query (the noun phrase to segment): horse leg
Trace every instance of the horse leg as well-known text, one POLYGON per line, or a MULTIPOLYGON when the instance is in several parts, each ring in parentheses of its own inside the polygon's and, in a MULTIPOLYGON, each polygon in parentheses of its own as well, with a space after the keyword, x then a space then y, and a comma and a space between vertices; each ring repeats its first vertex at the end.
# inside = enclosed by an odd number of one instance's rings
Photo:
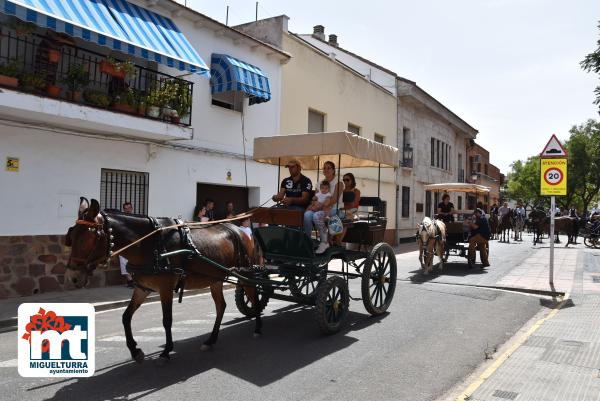
POLYGON ((223 281, 214 281, 210 286, 211 293, 216 309, 216 319, 210 336, 207 341, 205 341, 200 350, 207 350, 211 346, 215 344, 217 340, 221 323, 225 312, 226 304, 223 293, 223 281))
POLYGON ((444 265, 444 243, 440 241, 437 247, 438 249, 438 257, 440 258, 439 267, 438 267, 440 272, 442 272, 444 265))
POLYGON ((126 343, 133 359, 138 363, 142 363, 145 355, 141 349, 137 348, 137 344, 132 335, 131 324, 132 317, 135 312, 145 300, 148 294, 148 292, 136 287, 133 292, 133 294, 129 304, 122 316, 122 321, 124 328, 126 339, 126 343))
POLYGON ((254 312, 255 322, 255 327, 254 336, 255 338, 259 337, 262 333, 262 321, 261 314, 259 297, 258 290, 256 286, 244 286, 244 290, 246 294, 251 301, 254 312))
POLYGON ((163 326, 165 330, 166 340, 165 348, 159 357, 159 360, 165 362, 170 359, 169 353, 173 350, 172 331, 171 332, 172 322, 173 292, 173 291, 171 288, 160 288, 160 297, 163 315, 163 326))

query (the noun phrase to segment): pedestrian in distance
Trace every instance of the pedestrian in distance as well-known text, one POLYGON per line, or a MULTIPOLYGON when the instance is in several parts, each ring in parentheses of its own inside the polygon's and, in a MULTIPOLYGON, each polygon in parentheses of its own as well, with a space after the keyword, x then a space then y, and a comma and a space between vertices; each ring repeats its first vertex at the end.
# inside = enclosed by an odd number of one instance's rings
MULTIPOLYGON (((133 280, 131 276, 127 271, 127 263, 128 263, 127 259, 120 255, 119 254, 119 259, 121 275, 126 277, 127 282, 126 286, 129 288, 133 288, 134 284, 133 280)), ((127 201, 122 204, 122 212, 129 214, 133 213, 133 206, 131 202, 127 201)))

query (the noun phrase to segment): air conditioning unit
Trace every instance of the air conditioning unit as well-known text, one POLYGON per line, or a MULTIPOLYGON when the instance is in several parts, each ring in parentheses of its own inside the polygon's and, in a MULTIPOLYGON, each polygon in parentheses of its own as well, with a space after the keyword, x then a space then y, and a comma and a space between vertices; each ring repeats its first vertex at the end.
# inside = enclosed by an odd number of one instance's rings
POLYGON ((480 154, 476 154, 475 156, 474 154, 473 161, 475 163, 480 163, 481 161, 481 156, 480 154))

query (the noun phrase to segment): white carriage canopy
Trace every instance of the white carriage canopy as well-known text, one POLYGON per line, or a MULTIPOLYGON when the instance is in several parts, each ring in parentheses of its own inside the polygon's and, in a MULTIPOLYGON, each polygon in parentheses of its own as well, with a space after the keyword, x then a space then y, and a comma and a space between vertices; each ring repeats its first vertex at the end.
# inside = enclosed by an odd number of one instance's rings
POLYGON ((290 159, 298 159, 305 170, 318 170, 325 160, 334 161, 337 165, 339 159, 339 168, 374 167, 398 167, 399 159, 399 152, 397 148, 367 139, 363 137, 344 131, 339 132, 331 132, 273 136, 269 137, 259 137, 254 139, 254 160, 263 163, 285 166, 290 159))
POLYGON ((488 193, 490 190, 490 188, 482 185, 467 183, 440 183, 436 184, 429 184, 424 186, 424 191, 435 191, 454 192, 477 193, 488 193))

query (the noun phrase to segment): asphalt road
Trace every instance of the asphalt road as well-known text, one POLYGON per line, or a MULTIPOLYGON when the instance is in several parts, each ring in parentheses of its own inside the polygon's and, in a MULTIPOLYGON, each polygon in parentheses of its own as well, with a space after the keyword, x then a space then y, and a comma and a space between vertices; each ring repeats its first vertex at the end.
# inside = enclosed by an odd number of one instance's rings
MULTIPOLYGON (((538 297, 486 289, 407 280, 399 282, 389 313, 379 318, 369 317, 360 301, 351 301, 349 323, 344 331, 332 336, 320 335, 311 309, 279 301, 271 301, 267 307, 262 338, 253 339, 253 322, 241 318, 235 307, 232 290, 226 293, 228 307, 217 346, 203 353, 199 348, 210 332, 215 314, 210 295, 186 297, 183 304, 175 304, 173 331, 175 350, 169 363, 162 367, 155 362, 164 340, 160 308, 158 303, 144 305, 134 317, 133 328, 136 339, 148 358, 141 366, 132 361, 125 345, 121 321, 122 309, 103 312, 96 315, 96 372, 93 377, 80 379, 42 379, 20 378, 16 368, 16 332, 0 333, 0 400, 103 400, 108 399, 193 400, 435 400, 474 371, 494 349, 505 342, 543 307, 538 297)), ((496 271, 505 271, 527 255, 524 245, 505 249, 520 249, 495 260, 496 271)), ((447 272, 456 279, 465 274, 463 267, 456 265, 447 272)), ((351 295, 360 296, 359 280, 351 284, 351 295)))

